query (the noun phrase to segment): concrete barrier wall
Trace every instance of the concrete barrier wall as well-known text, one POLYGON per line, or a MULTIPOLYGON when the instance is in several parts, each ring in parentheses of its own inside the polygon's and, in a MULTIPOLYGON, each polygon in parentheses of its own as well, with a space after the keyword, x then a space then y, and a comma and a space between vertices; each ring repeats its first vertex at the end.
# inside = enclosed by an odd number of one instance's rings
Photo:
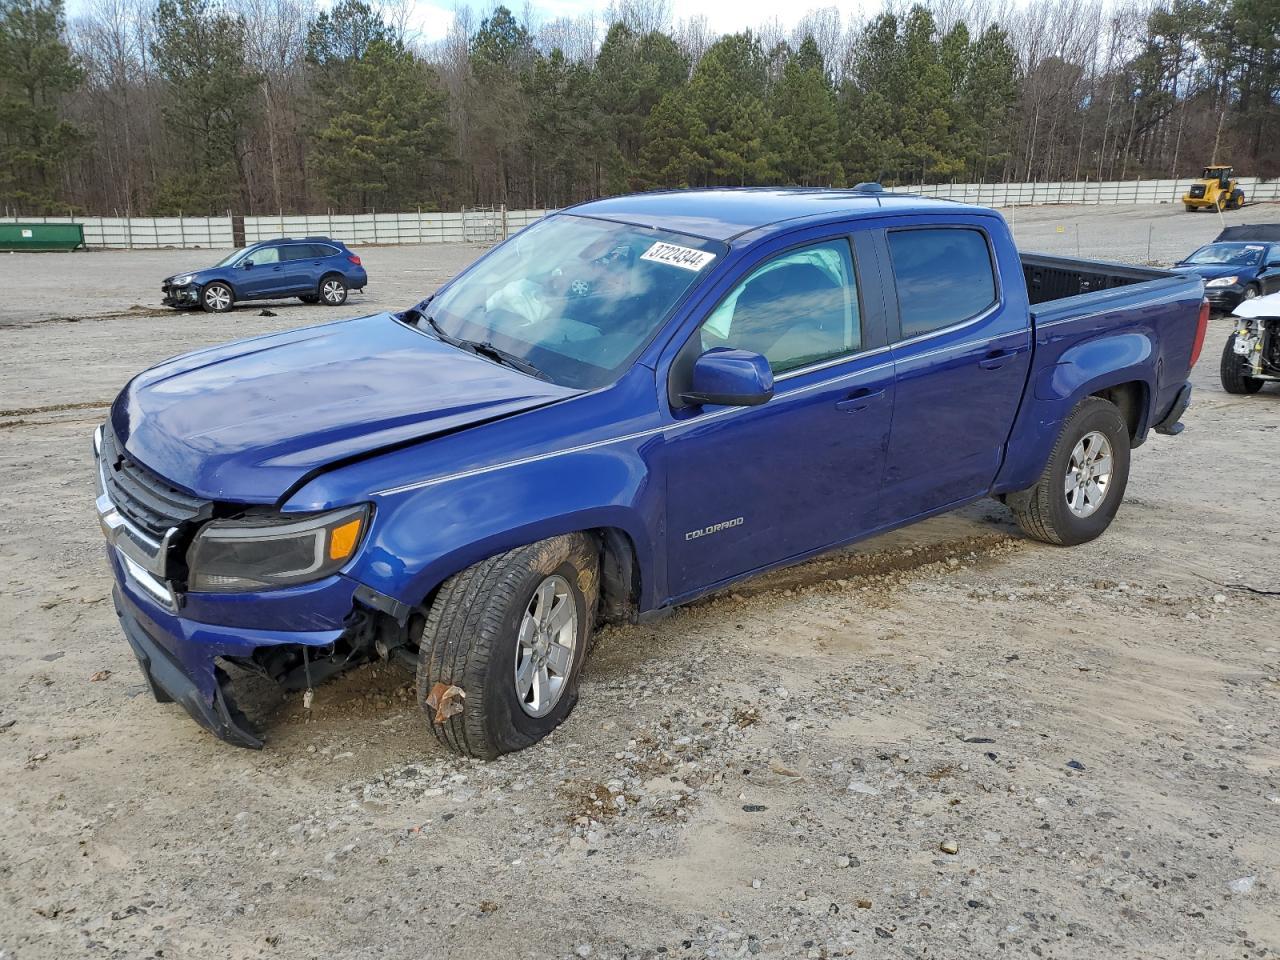
MULTIPOLYGON (((1077 204, 1108 205, 1178 203, 1194 181, 1190 179, 1162 179, 1158 180, 1053 182, 1041 183, 941 184, 888 188, 893 192, 911 193, 998 207, 1026 205, 1077 204)), ((1237 178, 1247 202, 1280 200, 1280 179, 1237 178)))
MULTIPOLYGON (((244 216, 245 243, 283 236, 329 236, 355 246, 372 244, 495 243, 548 214, 547 210, 503 210, 499 208, 440 213, 424 212, 348 215, 341 214, 244 216)), ((1188 179, 1095 182, 940 184, 888 188, 893 192, 911 193, 997 207, 1063 204, 1119 205, 1178 203, 1192 181, 1188 179)), ((0 222, 74 222, 83 224, 87 246, 93 248, 231 248, 233 244, 232 216, 218 217, 158 217, 109 218, 95 217, 0 217, 0 222)), ((1239 178, 1247 201, 1280 201, 1280 179, 1239 178)))

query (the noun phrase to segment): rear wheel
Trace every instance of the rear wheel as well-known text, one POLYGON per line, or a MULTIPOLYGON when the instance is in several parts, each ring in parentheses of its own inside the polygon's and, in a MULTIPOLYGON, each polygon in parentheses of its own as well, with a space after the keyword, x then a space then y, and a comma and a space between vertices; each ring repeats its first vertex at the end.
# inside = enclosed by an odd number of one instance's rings
POLYGON ((228 285, 219 281, 215 281, 205 286, 201 295, 201 305, 205 311, 218 313, 230 311, 234 304, 234 293, 228 285))
POLYGON ((335 274, 324 276, 319 284, 318 293, 319 300, 328 306, 336 306, 344 304, 348 295, 348 288, 344 278, 335 274))
POLYGON ((1245 367, 1244 358, 1234 352, 1236 334, 1232 333, 1225 344, 1220 363, 1220 380, 1225 391, 1230 394, 1244 395, 1257 393, 1263 386, 1266 381, 1245 375, 1244 371, 1245 367))
POLYGON ((1130 462, 1130 441, 1128 426, 1118 408, 1108 401, 1097 397, 1087 397, 1079 403, 1065 423, 1038 482, 1027 490, 1007 495, 1006 500, 1023 530, 1034 538, 1057 545, 1077 545, 1094 539, 1106 530, 1118 510, 1126 488, 1130 462))
POLYGON ((433 734, 448 748, 460 754, 488 759, 529 746, 547 735, 566 718, 576 703, 579 675, 590 645, 598 596, 598 557, 595 542, 584 533, 556 537, 516 549, 481 562, 449 579, 439 590, 426 615, 419 644, 418 695, 433 734), (428 701, 434 691, 458 686, 464 694, 451 697, 462 710, 442 717, 428 701))

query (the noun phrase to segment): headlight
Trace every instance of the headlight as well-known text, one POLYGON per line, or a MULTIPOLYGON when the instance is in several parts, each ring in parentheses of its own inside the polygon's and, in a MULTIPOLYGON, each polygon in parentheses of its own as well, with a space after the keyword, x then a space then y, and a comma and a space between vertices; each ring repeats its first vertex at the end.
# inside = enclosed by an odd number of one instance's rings
POLYGON ((1226 287, 1234 284, 1238 281, 1238 276, 1223 276, 1207 281, 1205 287, 1226 287))
POLYGON ((171 281, 171 285, 176 286, 187 286, 192 280, 194 275, 183 275, 173 278, 171 281))
POLYGON ((368 524, 369 506, 364 505, 311 516, 300 520, 273 520, 253 519, 211 522, 201 529, 188 551, 189 589, 199 592, 230 592, 295 585, 320 579, 338 571, 354 555, 368 524))

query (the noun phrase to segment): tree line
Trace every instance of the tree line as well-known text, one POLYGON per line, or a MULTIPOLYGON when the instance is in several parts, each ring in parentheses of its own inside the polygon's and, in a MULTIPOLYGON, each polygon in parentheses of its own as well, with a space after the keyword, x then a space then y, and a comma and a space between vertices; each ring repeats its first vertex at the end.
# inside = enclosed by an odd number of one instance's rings
POLYGON ((499 5, 481 17, 462 7, 443 41, 422 44, 407 26, 411 7, 374 7, 360 0, 338 0, 325 10, 308 0, 92 0, 87 12, 68 23, 61 0, 0 0, 0 205, 24 213, 367 212, 504 203, 511 207, 557 207, 594 196, 655 187, 780 184, 839 186, 866 180, 905 183, 1186 176, 1212 161, 1234 163, 1241 174, 1280 174, 1280 0, 1035 0, 1015 10, 998 0, 933 0, 848 23, 834 7, 812 10, 788 30, 776 22, 731 35, 714 36, 702 17, 673 22, 667 0, 619 0, 605 15, 546 20, 499 5))

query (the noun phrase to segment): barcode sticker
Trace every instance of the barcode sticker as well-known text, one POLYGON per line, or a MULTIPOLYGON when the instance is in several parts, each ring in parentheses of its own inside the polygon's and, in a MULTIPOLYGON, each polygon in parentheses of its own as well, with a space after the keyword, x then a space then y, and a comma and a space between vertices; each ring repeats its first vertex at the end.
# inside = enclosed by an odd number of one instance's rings
POLYGON ((655 242, 641 257, 641 259, 665 264, 696 272, 698 272, 715 258, 715 254, 708 252, 663 242, 655 242))

